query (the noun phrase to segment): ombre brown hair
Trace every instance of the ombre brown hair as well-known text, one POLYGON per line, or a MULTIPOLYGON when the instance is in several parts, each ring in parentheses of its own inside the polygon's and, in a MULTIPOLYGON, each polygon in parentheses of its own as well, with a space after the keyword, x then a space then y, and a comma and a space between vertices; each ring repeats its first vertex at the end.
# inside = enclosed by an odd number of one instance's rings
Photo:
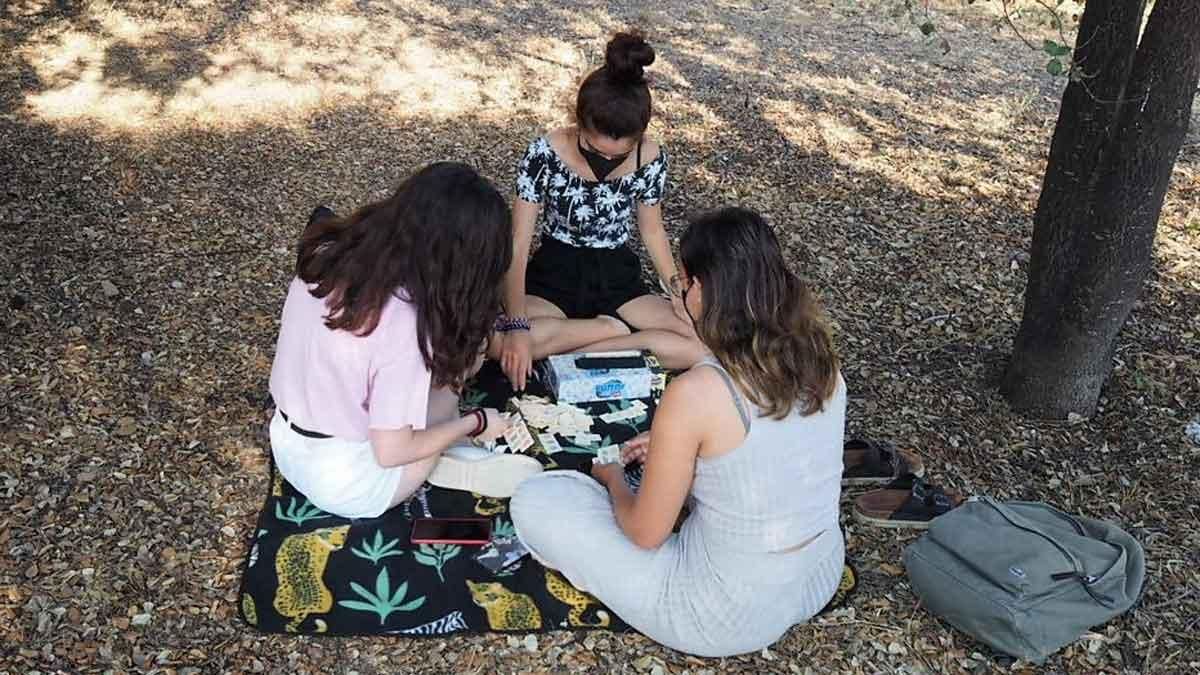
POLYGON ((694 318, 697 335, 737 382, 747 397, 768 416, 780 420, 796 409, 806 416, 822 410, 837 388, 839 364, 830 333, 813 292, 786 266, 777 238, 763 218, 752 210, 731 207, 709 212, 694 219, 680 241, 680 259, 687 276, 701 281, 703 307, 700 316, 694 318))
POLYGON ((491 183, 465 164, 442 162, 427 166, 403 182, 390 198, 361 207, 347 216, 313 220, 304 231, 299 246, 296 275, 306 283, 315 285, 309 293, 327 301, 326 327, 367 335, 377 327, 384 307, 394 295, 414 304, 417 316, 417 339, 426 367, 430 370, 435 386, 461 389, 468 370, 473 366, 499 312, 501 301, 501 284, 512 258, 511 214, 506 201, 491 183))

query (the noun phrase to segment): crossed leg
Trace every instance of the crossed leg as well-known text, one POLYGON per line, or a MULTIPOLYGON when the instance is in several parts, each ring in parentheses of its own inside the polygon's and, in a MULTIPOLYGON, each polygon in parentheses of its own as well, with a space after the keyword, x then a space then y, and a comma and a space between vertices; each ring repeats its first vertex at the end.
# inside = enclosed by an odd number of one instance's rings
MULTIPOLYGON (((532 358, 536 360, 552 355, 581 351, 614 351, 638 349, 648 349, 657 356, 664 367, 672 370, 689 368, 705 357, 707 350, 696 336, 692 326, 677 316, 668 299, 652 295, 644 295, 625 303, 617 311, 620 319, 639 330, 631 334, 625 324, 616 318, 602 315, 591 319, 569 319, 562 310, 548 301, 536 296, 527 296, 527 310, 531 326, 532 358)), ((500 359, 500 340, 492 340, 488 353, 489 358, 500 359)))
MULTIPOLYGON (((545 299, 531 295, 526 297, 526 309, 531 326, 532 358, 536 360, 552 355, 572 352, 588 345, 612 338, 629 335, 629 330, 621 321, 613 317, 601 316, 589 319, 569 319, 562 310, 545 299)), ((489 358, 499 359, 499 341, 493 340, 488 353, 489 358)))
POLYGON ((665 368, 673 370, 689 368, 704 358, 707 350, 696 336, 692 326, 676 315, 670 301, 665 298, 653 295, 645 295, 627 302, 617 310, 620 317, 639 330, 635 333, 606 339, 586 345, 587 351, 616 351, 632 349, 648 349, 656 355, 665 368))

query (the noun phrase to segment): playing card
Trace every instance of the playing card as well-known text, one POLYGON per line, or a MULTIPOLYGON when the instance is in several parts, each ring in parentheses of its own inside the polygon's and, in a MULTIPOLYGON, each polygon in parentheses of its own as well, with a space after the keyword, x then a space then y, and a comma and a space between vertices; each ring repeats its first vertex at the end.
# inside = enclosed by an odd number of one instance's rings
POLYGON ((530 396, 526 396, 516 401, 516 406, 521 415, 530 426, 537 428, 543 428, 550 423, 550 415, 548 411, 550 407, 545 400, 540 397, 530 396))
POLYGON ((538 434, 538 439, 546 453, 551 454, 562 451, 561 445, 558 442, 554 434, 546 433, 538 434))
POLYGON ((616 445, 611 445, 598 448, 596 462, 602 464, 620 463, 620 448, 616 445))
POLYGON ((476 561, 494 574, 516 563, 529 552, 514 535, 509 537, 495 537, 478 552, 473 556, 476 561))
POLYGON ((524 452, 534 445, 534 441, 525 423, 518 417, 511 422, 509 428, 504 432, 504 437, 513 452, 524 452))

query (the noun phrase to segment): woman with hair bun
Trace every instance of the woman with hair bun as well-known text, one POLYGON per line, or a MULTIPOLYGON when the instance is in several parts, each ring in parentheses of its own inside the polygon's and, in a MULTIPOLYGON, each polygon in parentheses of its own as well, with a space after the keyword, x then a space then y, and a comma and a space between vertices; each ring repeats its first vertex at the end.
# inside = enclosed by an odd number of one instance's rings
POLYGON ((586 76, 578 91, 574 112, 574 125, 554 130, 530 143, 518 167, 517 194, 513 210, 514 256, 506 277, 504 297, 505 316, 499 320, 491 351, 517 390, 523 390, 535 359, 585 348, 594 351, 649 349, 669 368, 686 368, 704 357, 704 349, 690 326, 675 315, 669 299, 653 294, 642 279, 640 261, 628 242, 635 223, 664 290, 676 272, 661 213, 669 162, 667 152, 645 134, 652 114, 651 95, 643 70, 655 61, 654 49, 637 33, 617 33, 607 44, 604 65, 586 76), (540 213, 544 224, 542 244, 530 260, 529 251, 540 213))

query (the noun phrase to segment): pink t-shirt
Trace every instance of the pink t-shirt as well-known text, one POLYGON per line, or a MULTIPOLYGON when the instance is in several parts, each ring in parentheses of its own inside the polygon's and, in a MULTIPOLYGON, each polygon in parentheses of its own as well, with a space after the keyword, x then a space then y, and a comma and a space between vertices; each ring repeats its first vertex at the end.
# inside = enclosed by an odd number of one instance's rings
POLYGON ((358 336, 343 330, 330 330, 324 323, 328 310, 323 299, 313 298, 303 280, 293 278, 283 308, 279 337, 270 379, 270 390, 276 405, 295 424, 304 429, 354 441, 367 441, 369 429, 398 429, 410 426, 416 431, 425 428, 431 380, 418 346, 415 306, 395 295, 383 308, 378 327, 368 336, 358 336))

